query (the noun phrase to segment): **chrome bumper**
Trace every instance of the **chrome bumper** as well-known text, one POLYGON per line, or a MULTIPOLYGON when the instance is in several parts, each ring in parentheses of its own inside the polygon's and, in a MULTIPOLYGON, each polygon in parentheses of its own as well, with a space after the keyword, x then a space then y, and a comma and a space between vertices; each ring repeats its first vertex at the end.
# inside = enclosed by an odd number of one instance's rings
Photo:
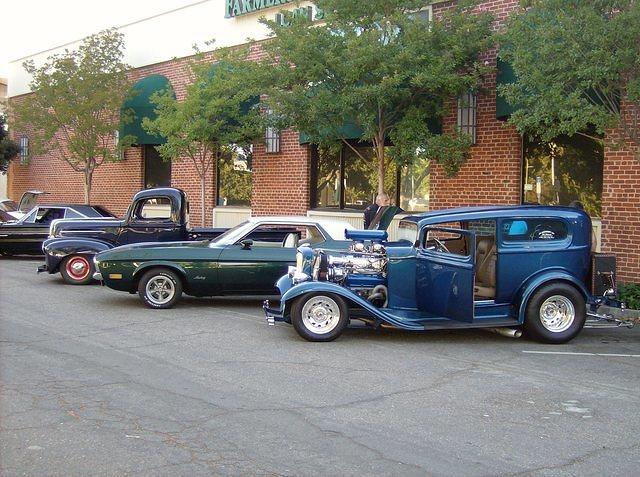
POLYGON ((96 271, 92 276, 93 279, 102 282, 103 280, 102 274, 98 271, 96 271))

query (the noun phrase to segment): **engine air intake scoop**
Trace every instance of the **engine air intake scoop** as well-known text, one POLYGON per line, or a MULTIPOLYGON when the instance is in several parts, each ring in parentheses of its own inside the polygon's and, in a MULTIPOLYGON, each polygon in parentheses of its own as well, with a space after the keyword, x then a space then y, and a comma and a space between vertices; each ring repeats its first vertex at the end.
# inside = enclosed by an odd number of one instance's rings
POLYGON ((361 241, 383 241, 387 239, 389 234, 384 230, 345 230, 345 237, 350 240, 361 241))

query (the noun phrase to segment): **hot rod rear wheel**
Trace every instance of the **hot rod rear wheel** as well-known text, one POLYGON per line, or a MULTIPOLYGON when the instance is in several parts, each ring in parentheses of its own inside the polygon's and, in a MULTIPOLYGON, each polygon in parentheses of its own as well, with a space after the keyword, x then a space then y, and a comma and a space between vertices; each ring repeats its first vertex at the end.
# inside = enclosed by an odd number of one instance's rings
POLYGON ((92 258, 86 255, 70 255, 63 260, 60 266, 60 272, 62 277, 66 283, 74 285, 85 285, 91 283, 93 279, 94 269, 92 258))
POLYGON ((345 302, 340 296, 328 293, 317 292, 301 296, 293 303, 291 311, 291 320, 294 327, 300 336, 309 341, 315 341, 322 342, 331 341, 340 336, 347 325, 349 321, 348 308, 345 302))
POLYGON ((574 338, 583 328, 586 318, 586 304, 583 295, 574 287, 565 283, 552 283, 542 287, 533 294, 527 306, 524 327, 526 334, 539 341, 552 344, 559 344, 567 342, 574 338))
POLYGON ((138 285, 138 294, 146 306, 155 309, 165 309, 172 308, 181 297, 183 288, 181 278, 174 272, 165 268, 157 268, 144 273, 138 285))

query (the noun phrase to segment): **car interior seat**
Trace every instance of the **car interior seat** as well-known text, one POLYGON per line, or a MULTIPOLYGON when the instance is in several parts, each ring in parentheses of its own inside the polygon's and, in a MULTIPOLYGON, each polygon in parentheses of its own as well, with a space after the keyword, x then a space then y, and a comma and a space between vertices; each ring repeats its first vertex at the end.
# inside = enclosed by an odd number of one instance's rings
POLYGON ((494 237, 478 237, 476 251, 476 283, 474 289, 474 295, 478 297, 487 298, 495 298, 495 291, 496 279, 495 275, 496 261, 496 249, 494 237))
POLYGON ((296 248, 298 245, 298 234, 296 233, 288 233, 285 237, 283 241, 282 246, 285 248, 296 248))

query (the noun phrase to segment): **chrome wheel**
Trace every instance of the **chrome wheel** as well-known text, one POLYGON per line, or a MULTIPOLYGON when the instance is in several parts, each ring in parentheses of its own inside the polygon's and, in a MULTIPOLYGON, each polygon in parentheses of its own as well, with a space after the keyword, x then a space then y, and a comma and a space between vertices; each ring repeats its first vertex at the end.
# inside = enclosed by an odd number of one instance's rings
POLYGON ((68 260, 65 266, 66 271, 69 277, 75 280, 81 281, 87 278, 90 272, 91 267, 88 261, 85 257, 75 256, 68 260))
POLYGON ((539 314, 542 325, 548 330, 555 333, 559 333, 568 329, 574 322, 576 315, 574 305, 570 299, 561 295, 553 295, 546 299, 541 305, 539 314))
POLYGON ((330 297, 319 295, 311 298, 304 303, 301 314, 303 325, 311 332, 317 334, 325 334, 329 333, 336 328, 340 321, 340 309, 337 302, 330 297))
POLYGON ((168 277, 162 275, 158 275, 151 278, 147 283, 145 289, 149 301, 156 305, 163 305, 169 302, 175 296, 175 286, 172 280, 168 277))

